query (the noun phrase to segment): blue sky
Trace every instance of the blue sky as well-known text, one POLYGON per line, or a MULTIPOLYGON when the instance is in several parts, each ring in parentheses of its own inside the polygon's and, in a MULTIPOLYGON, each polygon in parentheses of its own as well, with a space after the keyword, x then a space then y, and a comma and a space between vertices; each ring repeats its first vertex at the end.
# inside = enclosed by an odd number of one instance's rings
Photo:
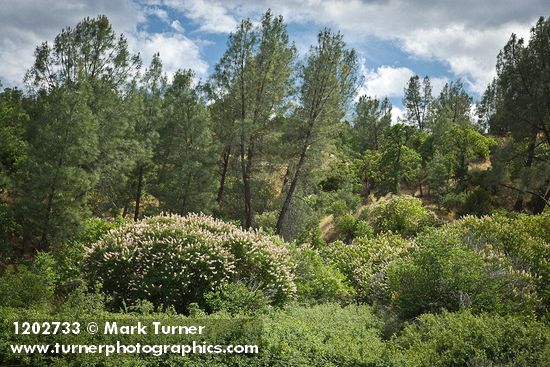
POLYGON ((217 1, 201 0, 98 0, 94 1, 74 0, 3 0, 0 9, 0 79, 4 86, 21 86, 22 77, 33 61, 33 50, 40 42, 52 40, 62 27, 75 25, 82 17, 106 14, 111 20, 117 33, 125 33, 132 51, 141 53, 145 65, 156 51, 160 53, 169 76, 179 68, 192 68, 199 78, 206 79, 225 49, 228 35, 240 20, 246 17, 257 20, 266 9, 271 8, 275 14, 282 14, 287 21, 290 35, 302 55, 315 40, 318 30, 324 27, 342 31, 349 46, 354 47, 358 52, 365 81, 360 92, 379 97, 389 96, 397 116, 401 111, 401 101, 405 82, 414 74, 431 76, 435 93, 448 81, 461 78, 472 95, 477 98, 494 75, 497 54, 512 32, 527 38, 529 29, 539 16, 549 16, 549 8, 544 0, 516 1, 442 0, 438 1, 426 0, 409 1, 397 0, 306 0, 302 1, 234 0, 217 1))

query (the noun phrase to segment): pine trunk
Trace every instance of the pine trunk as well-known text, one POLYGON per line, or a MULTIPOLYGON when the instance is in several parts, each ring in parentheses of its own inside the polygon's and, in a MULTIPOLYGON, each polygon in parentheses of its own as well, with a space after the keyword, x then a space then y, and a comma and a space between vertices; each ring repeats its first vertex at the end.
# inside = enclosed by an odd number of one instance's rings
POLYGON ((143 167, 140 165, 138 168, 138 179, 136 193, 135 202, 134 221, 137 222, 139 218, 140 204, 142 192, 143 176, 143 167))

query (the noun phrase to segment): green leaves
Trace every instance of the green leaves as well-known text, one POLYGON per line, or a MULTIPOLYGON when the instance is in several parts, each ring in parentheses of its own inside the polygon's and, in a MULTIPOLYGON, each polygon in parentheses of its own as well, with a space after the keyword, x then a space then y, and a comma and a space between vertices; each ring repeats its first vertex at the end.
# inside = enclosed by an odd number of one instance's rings
POLYGON ((429 314, 421 316, 416 323, 408 325, 399 337, 394 338, 391 343, 392 366, 458 366, 487 365, 544 365, 548 359, 548 351, 546 347, 550 340, 547 328, 541 323, 508 316, 504 317, 485 314, 474 316, 469 310, 456 313, 444 313, 440 315, 433 315, 429 314))
POLYGON ((82 83, 75 89, 67 85, 53 90, 36 101, 38 112, 30 121, 32 134, 29 140, 29 154, 19 173, 16 189, 20 195, 16 208, 24 218, 25 230, 30 240, 41 245, 45 250, 50 244, 59 245, 71 234, 69 228, 74 228, 86 213, 87 195, 97 182, 98 174, 94 166, 99 153, 98 144, 98 134, 99 122, 88 106, 90 91, 88 83, 82 83))
POLYGON ((377 204, 365 213, 363 215, 372 225, 376 233, 392 232, 400 234, 405 237, 410 237, 415 235, 422 231, 423 229, 436 226, 438 221, 434 213, 423 206, 421 200, 407 195, 395 196, 388 200, 383 200, 377 204))

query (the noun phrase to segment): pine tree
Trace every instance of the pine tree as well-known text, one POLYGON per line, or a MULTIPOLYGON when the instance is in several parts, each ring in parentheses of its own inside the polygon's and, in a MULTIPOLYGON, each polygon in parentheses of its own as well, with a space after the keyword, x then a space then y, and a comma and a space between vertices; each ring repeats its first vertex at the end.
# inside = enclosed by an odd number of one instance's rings
POLYGON ((141 63, 139 56, 130 54, 126 39, 123 35, 117 36, 113 30, 111 24, 106 16, 101 15, 96 18, 85 18, 73 28, 69 27, 62 29, 55 39, 53 45, 44 42, 35 49, 35 62, 25 76, 25 81, 32 92, 47 91, 64 86, 76 86, 84 78, 90 87, 90 98, 86 101, 99 122, 99 154, 94 165, 100 173, 92 198, 97 216, 108 212, 118 212, 124 204, 124 192, 131 174, 129 170, 133 165, 135 143, 129 139, 133 127, 124 104, 124 94, 137 76, 141 63))
POLYGON ((541 17, 532 29, 528 43, 513 34, 508 42, 499 54, 497 61, 497 78, 493 90, 495 102, 495 112, 490 121, 491 129, 503 132, 510 132, 517 146, 523 147, 522 152, 516 155, 523 162, 522 167, 512 175, 514 180, 512 188, 516 192, 517 196, 514 208, 521 211, 524 206, 524 195, 528 194, 533 197, 533 210, 538 213, 550 204, 550 181, 548 152, 550 145, 550 74, 550 20, 541 17))
MULTIPOLYGON (((236 32, 231 35, 228 44, 228 49, 217 66, 213 81, 214 89, 221 91, 228 110, 232 111, 228 116, 227 128, 235 131, 228 136, 235 139, 225 140, 224 165, 226 167, 229 154, 235 154, 238 158, 242 183, 244 211, 242 225, 247 228, 251 226, 254 209, 254 191, 253 184, 259 169, 257 162, 262 152, 263 141, 273 128, 271 124, 273 117, 282 111, 291 86, 292 65, 296 52, 294 46, 290 44, 286 27, 282 17, 275 17, 269 10, 262 18, 261 25, 257 30, 249 19, 242 21, 236 32)), ((220 189, 224 186, 225 175, 222 173, 220 189)))
POLYGON ((16 89, 5 89, 0 95, 0 195, 9 186, 11 182, 19 164, 25 159, 27 147, 26 141, 24 139, 24 133, 29 116, 25 110, 23 103, 23 97, 22 92, 16 89))
POLYGON ((406 110, 406 121, 418 127, 421 131, 426 129, 427 122, 430 116, 433 100, 432 93, 432 89, 429 77, 426 75, 421 83, 418 75, 415 75, 410 78, 408 83, 404 90, 403 104, 406 110))
POLYGON ((387 98, 381 100, 367 96, 361 96, 358 101, 356 107, 355 118, 352 130, 356 148, 361 155, 366 149, 374 150, 378 149, 383 131, 391 125, 391 114, 392 106, 387 98))
POLYGON ((28 157, 22 165, 17 180, 17 198, 16 207, 20 220, 24 225, 25 239, 41 249, 48 249, 52 245, 57 246, 71 236, 80 221, 88 212, 86 204, 88 196, 98 179, 98 172, 94 170, 94 165, 99 153, 97 132, 99 124, 88 105, 90 94, 90 86, 86 81, 81 79, 77 86, 64 85, 52 88, 49 93, 41 93, 36 100, 27 131, 27 137, 29 146, 28 157))
POLYGON ((348 103, 357 89, 358 75, 358 65, 355 51, 347 48, 340 33, 334 33, 326 29, 318 34, 318 42, 316 46, 311 48, 301 74, 300 105, 296 112, 295 121, 300 121, 300 137, 297 143, 296 157, 292 163, 293 167, 288 186, 278 218, 276 226, 277 233, 282 233, 284 222, 300 180, 306 173, 304 169, 306 161, 310 157, 307 153, 322 143, 326 143, 334 132, 334 128, 343 117, 346 111, 348 103))
POLYGON ((163 101, 166 84, 166 78, 163 74, 162 64, 160 56, 157 52, 154 56, 149 67, 145 72, 141 81, 140 85, 134 85, 131 90, 129 98, 129 103, 134 129, 132 137, 136 144, 135 158, 135 163, 133 167, 134 174, 131 183, 131 188, 134 194, 134 212, 133 216, 134 222, 139 219, 142 200, 146 184, 147 175, 153 167, 153 156, 159 142, 159 131, 162 127, 164 123, 163 118, 163 101))
POLYGON ((213 208, 215 187, 215 153, 217 149, 212 136, 210 117, 200 90, 200 86, 192 87, 194 75, 192 71, 177 71, 172 82, 167 88, 163 107, 165 123, 159 132, 159 142, 155 158, 156 168, 156 183, 152 193, 159 199, 161 208, 166 211, 175 212, 183 215, 189 212, 209 212, 213 208))

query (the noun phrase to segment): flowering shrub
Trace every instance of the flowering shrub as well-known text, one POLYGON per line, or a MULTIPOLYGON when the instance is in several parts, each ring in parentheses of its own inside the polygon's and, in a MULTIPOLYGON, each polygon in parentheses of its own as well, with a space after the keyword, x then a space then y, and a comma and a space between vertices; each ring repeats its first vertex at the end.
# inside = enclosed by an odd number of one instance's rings
POLYGON ((263 291, 273 305, 281 304, 293 296, 295 289, 288 251, 281 240, 258 231, 245 231, 235 226, 202 214, 191 214, 186 216, 166 215, 149 218, 137 223, 128 224, 112 230, 88 250, 85 268, 90 280, 103 284, 103 290, 113 295, 115 301, 133 303, 140 299, 146 299, 157 305, 174 305, 178 311, 186 310, 189 304, 194 302, 204 306, 204 295, 228 284, 238 282, 250 285, 263 291))

